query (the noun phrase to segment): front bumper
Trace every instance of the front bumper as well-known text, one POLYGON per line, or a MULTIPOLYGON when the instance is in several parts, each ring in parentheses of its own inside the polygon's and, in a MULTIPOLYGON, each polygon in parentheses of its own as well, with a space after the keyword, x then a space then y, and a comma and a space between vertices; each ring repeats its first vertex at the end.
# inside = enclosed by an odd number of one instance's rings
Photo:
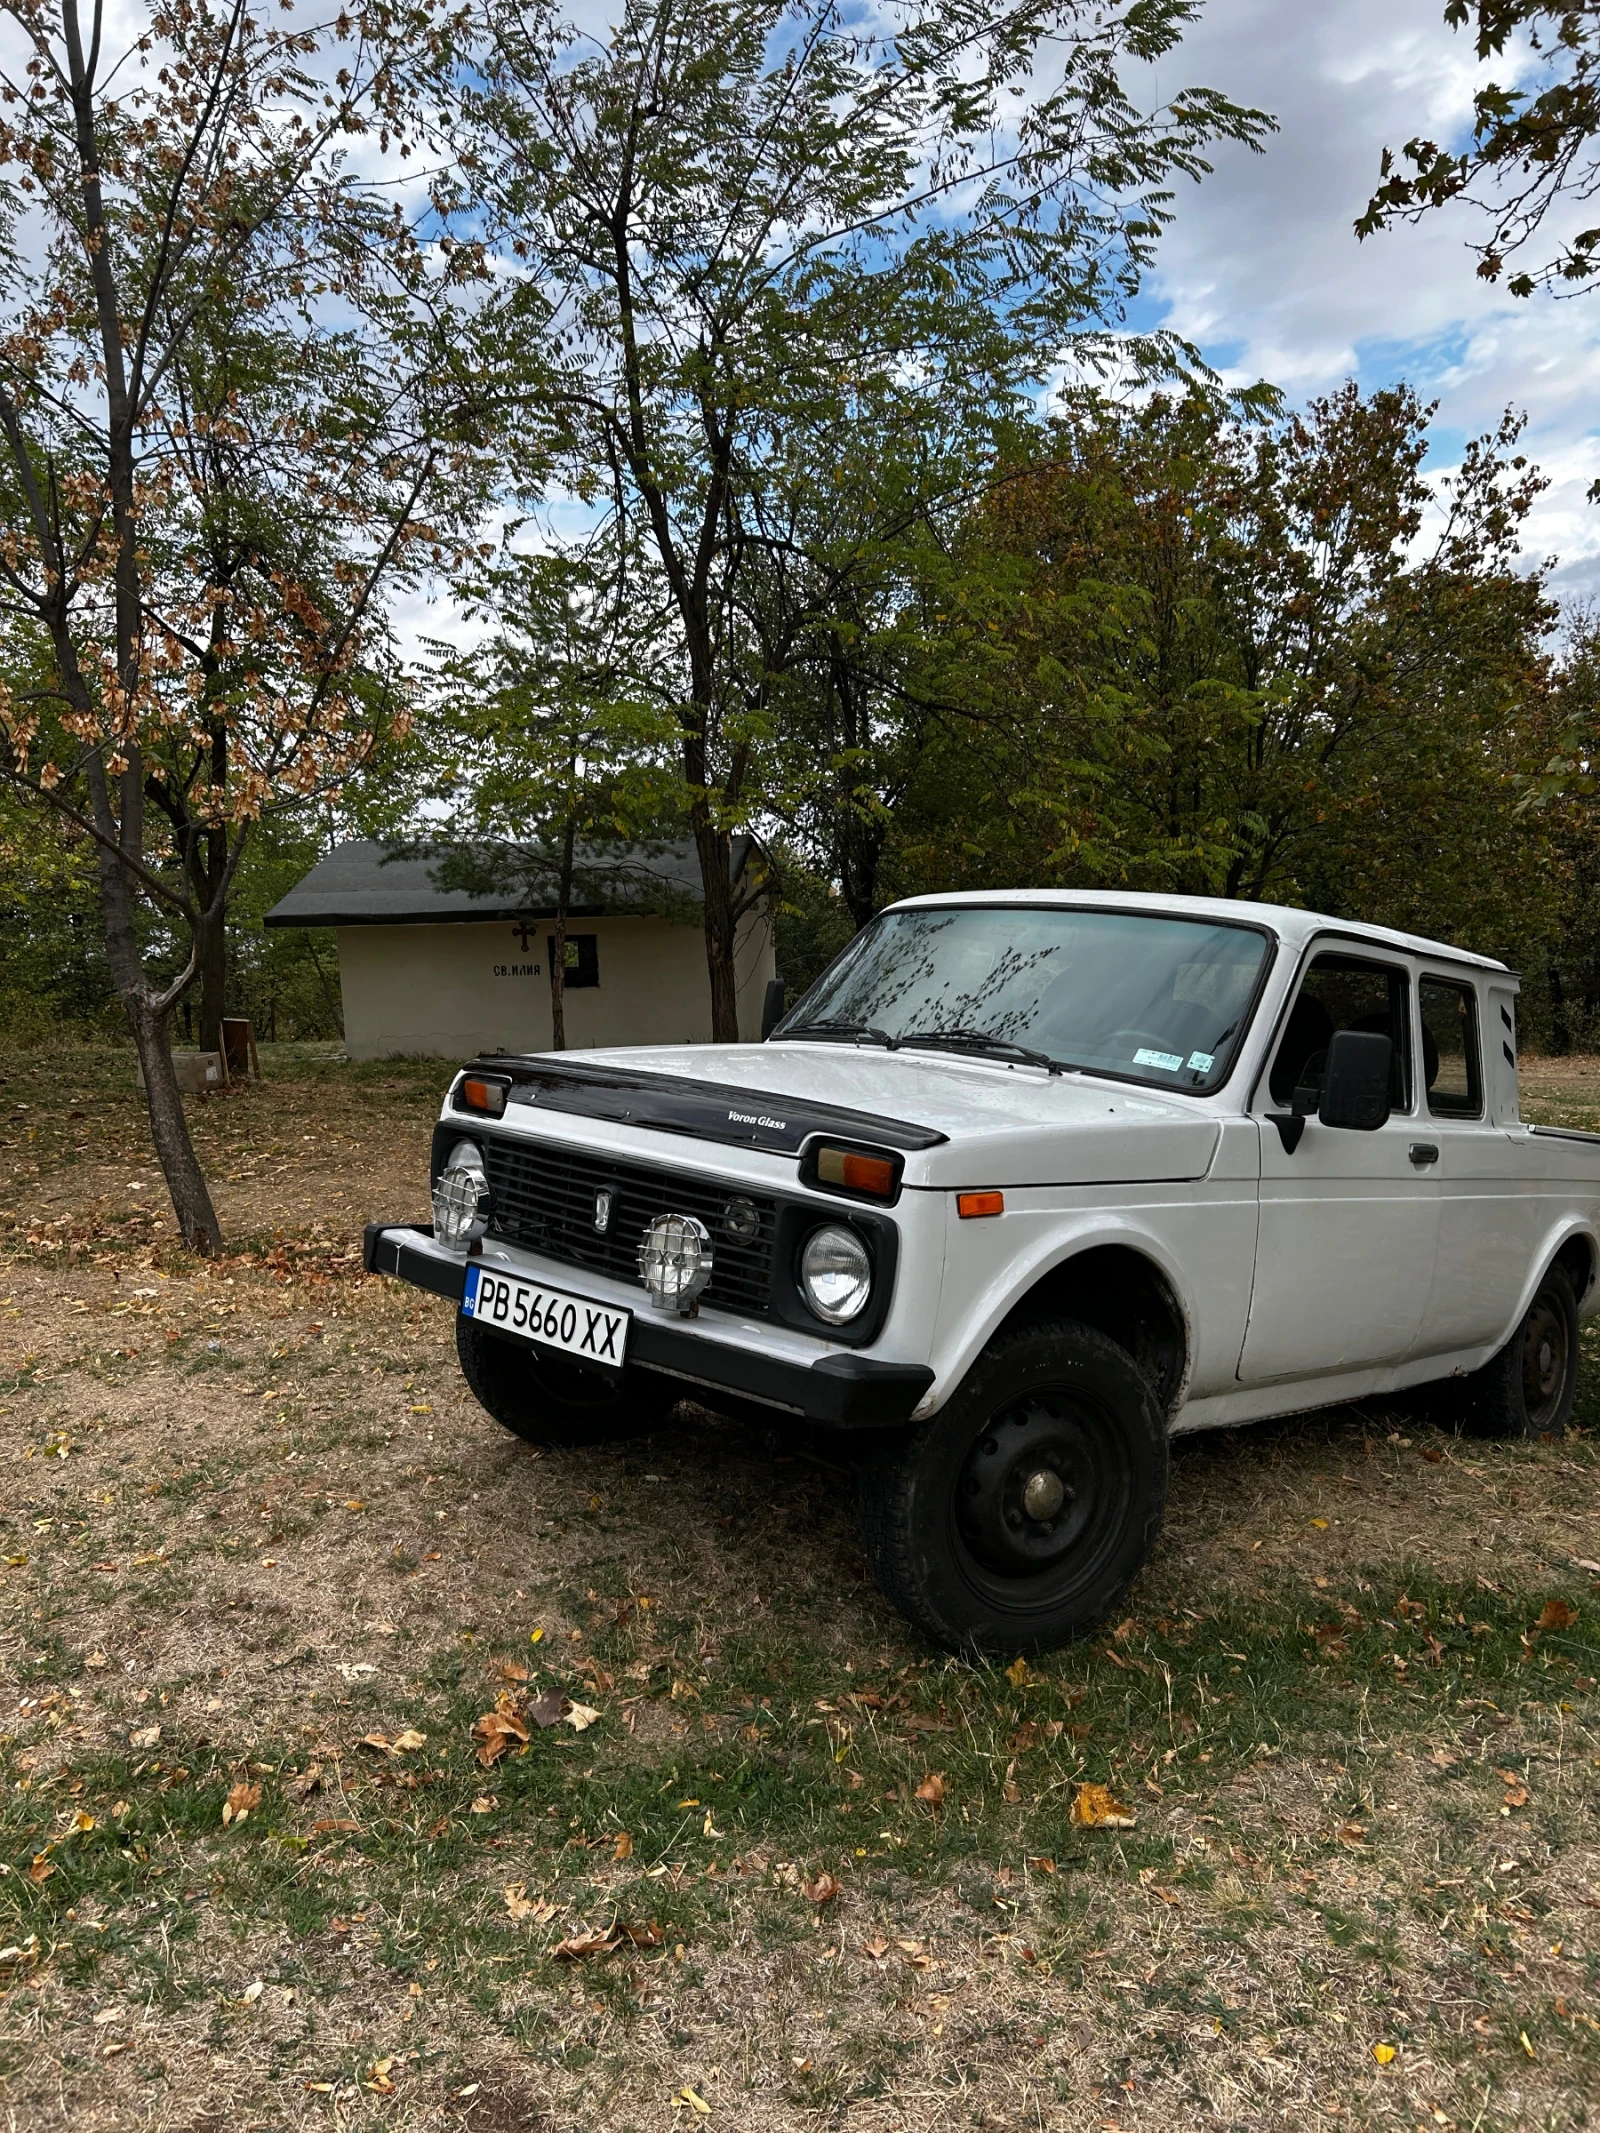
MULTIPOLYGON (((627 1300, 634 1313, 628 1346, 628 1364, 664 1373, 714 1394, 732 1395, 797 1414, 821 1425, 846 1429, 895 1427, 907 1422, 934 1382, 932 1367, 883 1362, 846 1351, 832 1351, 807 1363, 754 1346, 660 1315, 630 1296, 627 1300)), ((369 1224, 364 1232, 363 1261, 368 1272, 388 1274, 459 1304, 464 1291, 466 1261, 443 1249, 426 1228, 369 1224)), ((585 1283, 582 1271, 552 1264, 552 1272, 539 1276, 577 1295, 590 1291, 595 1301, 616 1302, 612 1283, 585 1283)))

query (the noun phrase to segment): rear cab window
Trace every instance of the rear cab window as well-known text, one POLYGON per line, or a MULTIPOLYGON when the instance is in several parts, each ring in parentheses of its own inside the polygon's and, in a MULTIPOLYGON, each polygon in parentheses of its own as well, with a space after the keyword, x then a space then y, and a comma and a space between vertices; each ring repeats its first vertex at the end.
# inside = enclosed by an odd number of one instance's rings
POLYGON ((1476 988, 1469 983, 1425 975, 1418 981, 1423 1059, 1423 1081, 1428 1112, 1436 1118, 1481 1119, 1484 1111, 1481 1046, 1476 988))
POLYGON ((1392 1042, 1391 1099, 1395 1113, 1411 1110, 1411 1057, 1408 972, 1398 966, 1338 951, 1317 953, 1305 972, 1276 1048, 1269 1078, 1269 1091, 1274 1104, 1288 1106, 1300 1091, 1308 1098, 1304 1107, 1314 1112, 1323 1087, 1328 1046, 1336 1032, 1350 1030, 1387 1035, 1392 1042))

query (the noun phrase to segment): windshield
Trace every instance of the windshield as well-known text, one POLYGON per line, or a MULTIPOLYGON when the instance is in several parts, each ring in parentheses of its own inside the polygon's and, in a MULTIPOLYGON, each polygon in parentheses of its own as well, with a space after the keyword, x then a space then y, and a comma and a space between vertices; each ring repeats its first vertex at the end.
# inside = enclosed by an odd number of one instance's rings
POLYGON ((868 926, 796 1006, 777 1034, 902 1044, 943 1037, 956 1048, 1013 1057, 1026 1050, 1046 1061, 1154 1085, 1199 1090, 1220 1083, 1243 1028, 1270 946, 1265 935, 1249 927, 1136 913, 1015 906, 891 910, 868 926))

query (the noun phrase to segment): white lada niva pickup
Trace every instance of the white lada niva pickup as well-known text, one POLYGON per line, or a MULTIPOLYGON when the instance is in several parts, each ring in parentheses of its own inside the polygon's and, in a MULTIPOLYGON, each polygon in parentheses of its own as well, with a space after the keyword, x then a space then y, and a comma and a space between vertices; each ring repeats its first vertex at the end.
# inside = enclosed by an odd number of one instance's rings
POLYGON ((433 1228, 369 1227, 365 1265, 452 1299, 465 1380, 491 1416, 531 1443, 575 1445, 647 1430, 679 1399, 858 1433, 866 1547, 884 1591, 931 1637, 952 1648, 1012 1651, 1061 1643, 1109 1609, 1151 1551, 1163 1513, 1170 1435, 1433 1384, 1438 1411, 1486 1431, 1560 1431, 1572 1408, 1579 1322, 1599 1297, 1600 1137, 1525 1125, 1518 1118, 1513 975, 1501 964, 1402 933, 1257 904, 1133 894, 1019 892, 919 898, 890 908, 863 930, 763 1043, 480 1058, 455 1076, 433 1137, 433 1228))

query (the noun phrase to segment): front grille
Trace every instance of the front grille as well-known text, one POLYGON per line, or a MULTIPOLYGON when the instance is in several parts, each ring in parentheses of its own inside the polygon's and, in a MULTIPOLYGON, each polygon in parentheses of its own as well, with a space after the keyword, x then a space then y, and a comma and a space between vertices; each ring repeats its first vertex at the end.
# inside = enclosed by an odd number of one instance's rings
POLYGON ((495 1198, 490 1233, 548 1257, 630 1281, 638 1281, 637 1248, 643 1231, 655 1216, 666 1213, 691 1214, 703 1222, 712 1239, 713 1274, 704 1294, 708 1305, 745 1313, 766 1314, 770 1309, 776 1206, 772 1200, 745 1188, 549 1146, 511 1142, 484 1135, 483 1144, 487 1175, 495 1198), (725 1210, 734 1197, 750 1204, 758 1214, 758 1231, 746 1241, 732 1237, 725 1226, 725 1210), (594 1229, 595 1195, 604 1188, 615 1194, 607 1230, 594 1229))

